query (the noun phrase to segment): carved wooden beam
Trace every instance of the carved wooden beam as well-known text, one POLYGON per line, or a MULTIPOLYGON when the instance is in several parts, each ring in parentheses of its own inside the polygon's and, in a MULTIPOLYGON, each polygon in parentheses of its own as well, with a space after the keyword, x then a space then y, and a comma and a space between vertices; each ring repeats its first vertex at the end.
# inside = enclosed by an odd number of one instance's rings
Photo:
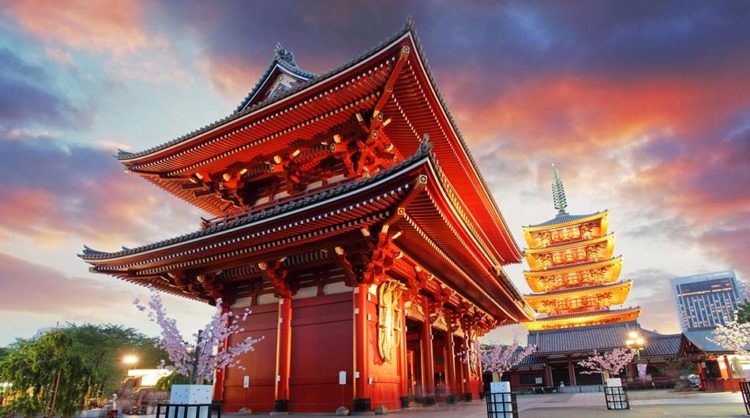
POLYGON ((274 295, 279 298, 291 298, 296 292, 296 288, 295 290, 286 279, 288 272, 282 265, 286 258, 282 258, 278 260, 270 262, 262 262, 257 265, 259 269, 264 272, 264 276, 270 281, 274 288, 274 295))

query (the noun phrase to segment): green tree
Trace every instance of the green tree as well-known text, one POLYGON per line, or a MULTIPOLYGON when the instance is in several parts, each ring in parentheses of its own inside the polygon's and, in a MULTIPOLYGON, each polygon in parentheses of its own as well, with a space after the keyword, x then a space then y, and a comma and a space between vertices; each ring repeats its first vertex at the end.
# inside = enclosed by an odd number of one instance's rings
POLYGON ((69 324, 65 327, 56 329, 37 338, 27 340, 19 339, 8 348, 4 358, 0 358, 0 381, 13 383, 12 400, 0 413, 17 412, 29 416, 55 412, 69 417, 82 408, 87 397, 109 397, 126 377, 126 367, 120 362, 125 354, 136 354, 139 358, 139 367, 154 369, 167 354, 154 346, 155 340, 145 336, 133 329, 114 325, 69 324))
POLYGON ((50 411, 54 411, 68 417, 78 410, 83 401, 86 385, 86 378, 91 372, 90 367, 80 355, 72 350, 73 340, 61 330, 54 330, 36 339, 28 340, 19 340, 13 344, 7 356, 0 364, 0 380, 12 383, 17 398, 10 402, 6 409, 15 410, 27 416, 31 416, 50 411))
POLYGON ((740 323, 750 323, 750 301, 743 303, 739 305, 737 312, 736 310, 737 321, 740 323))
POLYGON ((167 357, 161 349, 155 347, 155 339, 146 337, 134 329, 115 325, 97 325, 89 324, 79 325, 69 324, 65 331, 74 340, 73 349, 81 354, 91 366, 93 370, 89 384, 89 397, 107 397, 114 392, 126 377, 126 367, 121 363, 125 355, 135 354, 139 360, 137 366, 141 368, 156 368, 162 359, 167 357))

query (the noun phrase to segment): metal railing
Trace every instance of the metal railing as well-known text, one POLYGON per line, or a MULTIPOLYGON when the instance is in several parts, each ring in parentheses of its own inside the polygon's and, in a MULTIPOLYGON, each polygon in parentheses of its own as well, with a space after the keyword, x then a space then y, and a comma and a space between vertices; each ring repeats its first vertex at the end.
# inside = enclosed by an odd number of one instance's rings
POLYGON ((519 417, 516 393, 510 392, 498 392, 494 393, 488 392, 484 394, 487 407, 488 418, 517 418, 519 417))
POLYGON ((221 403, 197 404, 184 404, 162 403, 158 403, 157 406, 155 418, 162 418, 162 410, 163 412, 163 418, 212 418, 212 411, 216 410, 217 418, 221 418, 221 403), (203 409, 207 410, 205 414, 201 413, 203 409), (190 413, 191 409, 195 411, 194 413, 190 413))
POLYGON ((744 382, 740 382, 740 387, 743 399, 744 407, 745 405, 747 415, 750 415, 750 382, 742 381, 744 382))
POLYGON ((624 388, 619 386, 605 386, 604 389, 605 396, 606 406, 608 410, 630 410, 629 403, 627 394, 624 388))

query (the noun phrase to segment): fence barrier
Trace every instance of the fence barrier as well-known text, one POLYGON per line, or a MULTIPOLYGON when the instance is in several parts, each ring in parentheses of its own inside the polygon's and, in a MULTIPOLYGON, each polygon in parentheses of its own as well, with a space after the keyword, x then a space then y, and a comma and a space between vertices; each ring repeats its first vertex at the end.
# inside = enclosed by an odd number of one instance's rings
POLYGON ((624 388, 620 386, 605 386, 604 390, 605 394, 606 405, 608 410, 623 410, 630 409, 628 397, 626 392, 624 388))
POLYGON ((489 392, 484 394, 487 406, 488 418, 518 418, 519 416, 516 395, 516 393, 508 392, 497 392, 495 393, 489 392))

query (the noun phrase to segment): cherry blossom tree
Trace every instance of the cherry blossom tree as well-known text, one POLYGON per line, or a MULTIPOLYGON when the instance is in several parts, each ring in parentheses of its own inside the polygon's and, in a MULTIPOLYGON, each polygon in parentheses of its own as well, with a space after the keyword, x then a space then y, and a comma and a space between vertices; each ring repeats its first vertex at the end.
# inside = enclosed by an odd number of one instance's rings
POLYGON ((215 371, 227 367, 236 367, 244 369, 239 360, 239 355, 253 350, 255 344, 263 339, 249 337, 224 349, 223 344, 226 339, 233 335, 244 332, 239 323, 245 321, 251 312, 247 307, 244 311, 241 319, 236 318, 231 311, 222 312, 222 299, 216 299, 216 311, 211 320, 205 327, 192 336, 196 342, 190 345, 183 337, 177 327, 176 321, 168 317, 161 298, 158 292, 153 286, 148 286, 151 293, 148 303, 144 305, 137 299, 133 302, 139 310, 147 312, 149 320, 157 324, 161 330, 161 337, 156 345, 166 351, 171 364, 162 363, 160 367, 188 377, 193 384, 201 384, 206 381, 212 380, 215 371))
POLYGON ((518 342, 518 336, 516 336, 512 344, 506 346, 497 344, 482 347, 479 353, 480 360, 483 372, 489 372, 493 373, 493 379, 499 381, 503 374, 511 370, 517 366, 527 357, 537 351, 535 345, 529 345, 522 348, 518 342))
POLYGON ((461 363, 467 364, 471 367, 479 363, 479 358, 478 354, 480 350, 480 346, 477 341, 473 341, 462 349, 456 352, 456 357, 459 361, 461 363))
POLYGON ((595 351, 593 356, 588 357, 586 360, 579 361, 577 365, 589 369, 581 372, 583 374, 602 374, 604 379, 608 379, 610 375, 615 375, 621 372, 626 366, 632 362, 636 354, 633 350, 626 348, 616 348, 611 351, 601 354, 595 351))
POLYGON ((718 325, 713 332, 713 338, 709 340, 739 355, 746 356, 750 355, 750 323, 742 323, 736 320, 727 322, 726 325, 718 325))

